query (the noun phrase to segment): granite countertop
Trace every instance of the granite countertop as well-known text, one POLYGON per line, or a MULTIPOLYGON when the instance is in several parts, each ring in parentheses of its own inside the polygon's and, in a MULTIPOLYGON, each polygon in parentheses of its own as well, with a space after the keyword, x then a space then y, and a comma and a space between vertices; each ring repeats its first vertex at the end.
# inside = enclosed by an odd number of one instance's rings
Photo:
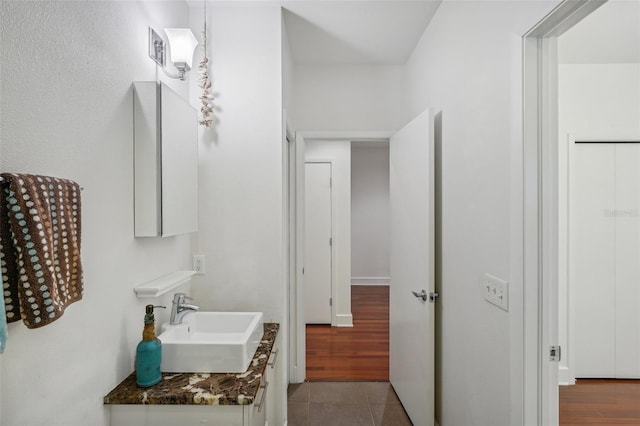
POLYGON ((157 384, 151 387, 143 388, 137 386, 135 371, 104 397, 103 404, 166 404, 189 405, 243 405, 252 404, 256 396, 280 326, 275 323, 265 323, 263 338, 257 349, 252 362, 245 373, 162 373, 162 380, 157 384))

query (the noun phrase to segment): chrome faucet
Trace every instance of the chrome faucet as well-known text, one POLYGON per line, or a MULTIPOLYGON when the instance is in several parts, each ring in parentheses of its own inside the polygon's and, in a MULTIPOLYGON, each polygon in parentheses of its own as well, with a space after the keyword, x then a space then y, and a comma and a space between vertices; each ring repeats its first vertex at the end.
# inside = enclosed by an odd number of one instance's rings
POLYGON ((186 303, 185 304, 185 300, 194 300, 190 297, 189 297, 184 293, 175 293, 172 303, 172 307, 170 319, 170 325, 176 325, 181 324, 184 316, 185 315, 190 312, 194 312, 199 310, 198 306, 186 303))

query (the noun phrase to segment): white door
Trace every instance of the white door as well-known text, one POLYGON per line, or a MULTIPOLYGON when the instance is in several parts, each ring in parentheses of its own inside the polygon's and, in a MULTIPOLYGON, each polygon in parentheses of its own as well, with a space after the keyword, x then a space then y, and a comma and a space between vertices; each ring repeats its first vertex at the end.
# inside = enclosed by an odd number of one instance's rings
POLYGON ((572 301, 576 323, 574 334, 575 350, 573 359, 575 360, 575 376, 579 378, 598 377, 615 377, 614 351, 615 343, 615 292, 614 288, 615 250, 615 218, 606 211, 615 209, 614 146, 602 144, 578 144, 573 147, 571 198, 569 225, 570 231, 569 251, 570 255, 570 290, 573 294, 572 301))
POLYGON ((640 144, 621 143, 578 143, 571 145, 572 171, 570 218, 570 298, 574 316, 573 328, 575 347, 575 377, 580 378, 618 378, 635 379, 640 378, 640 281, 640 267, 638 261, 640 257, 640 144))
POLYGON ((331 162, 305 163, 305 250, 304 254, 305 264, 305 286, 304 290, 305 308, 305 323, 310 324, 331 324, 332 255, 331 241, 332 231, 331 176, 331 162))
POLYGON ((429 303, 428 294, 434 291, 434 252, 435 248, 434 231, 434 127, 433 115, 429 111, 425 111, 392 137, 390 143, 390 205, 391 209, 390 290, 390 380, 411 420, 415 426, 434 425, 434 303, 429 303), (414 296, 413 291, 419 294, 424 291, 427 295, 427 300, 414 296))
POLYGON ((616 341, 615 352, 616 378, 640 379, 640 262, 640 201, 640 144, 636 143, 615 144, 616 156, 616 235, 615 303, 616 341))

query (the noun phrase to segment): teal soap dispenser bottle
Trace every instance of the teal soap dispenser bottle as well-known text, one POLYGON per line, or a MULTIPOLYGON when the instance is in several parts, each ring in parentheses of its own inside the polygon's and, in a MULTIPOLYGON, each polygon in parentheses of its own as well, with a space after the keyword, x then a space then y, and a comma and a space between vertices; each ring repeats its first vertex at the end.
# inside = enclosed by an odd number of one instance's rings
MULTIPOLYGON (((161 361, 161 344, 160 340, 156 338, 155 331, 154 305, 147 305, 144 320, 144 327, 142 335, 143 339, 137 346, 136 357, 136 381, 138 386, 143 387, 149 387, 159 383, 162 377, 160 369, 161 361)), ((159 308, 165 306, 155 306, 159 308)))

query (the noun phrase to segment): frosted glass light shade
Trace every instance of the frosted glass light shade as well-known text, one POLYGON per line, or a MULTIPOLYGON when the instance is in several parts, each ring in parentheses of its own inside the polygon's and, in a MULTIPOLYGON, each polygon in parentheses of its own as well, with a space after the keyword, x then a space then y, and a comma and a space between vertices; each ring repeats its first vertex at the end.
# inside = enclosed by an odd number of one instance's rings
POLYGON ((197 40, 190 29, 176 28, 167 28, 165 31, 167 35, 171 53, 171 61, 177 68, 181 67, 177 64, 186 64, 188 70, 192 68, 193 55, 195 48, 198 44, 197 40))

